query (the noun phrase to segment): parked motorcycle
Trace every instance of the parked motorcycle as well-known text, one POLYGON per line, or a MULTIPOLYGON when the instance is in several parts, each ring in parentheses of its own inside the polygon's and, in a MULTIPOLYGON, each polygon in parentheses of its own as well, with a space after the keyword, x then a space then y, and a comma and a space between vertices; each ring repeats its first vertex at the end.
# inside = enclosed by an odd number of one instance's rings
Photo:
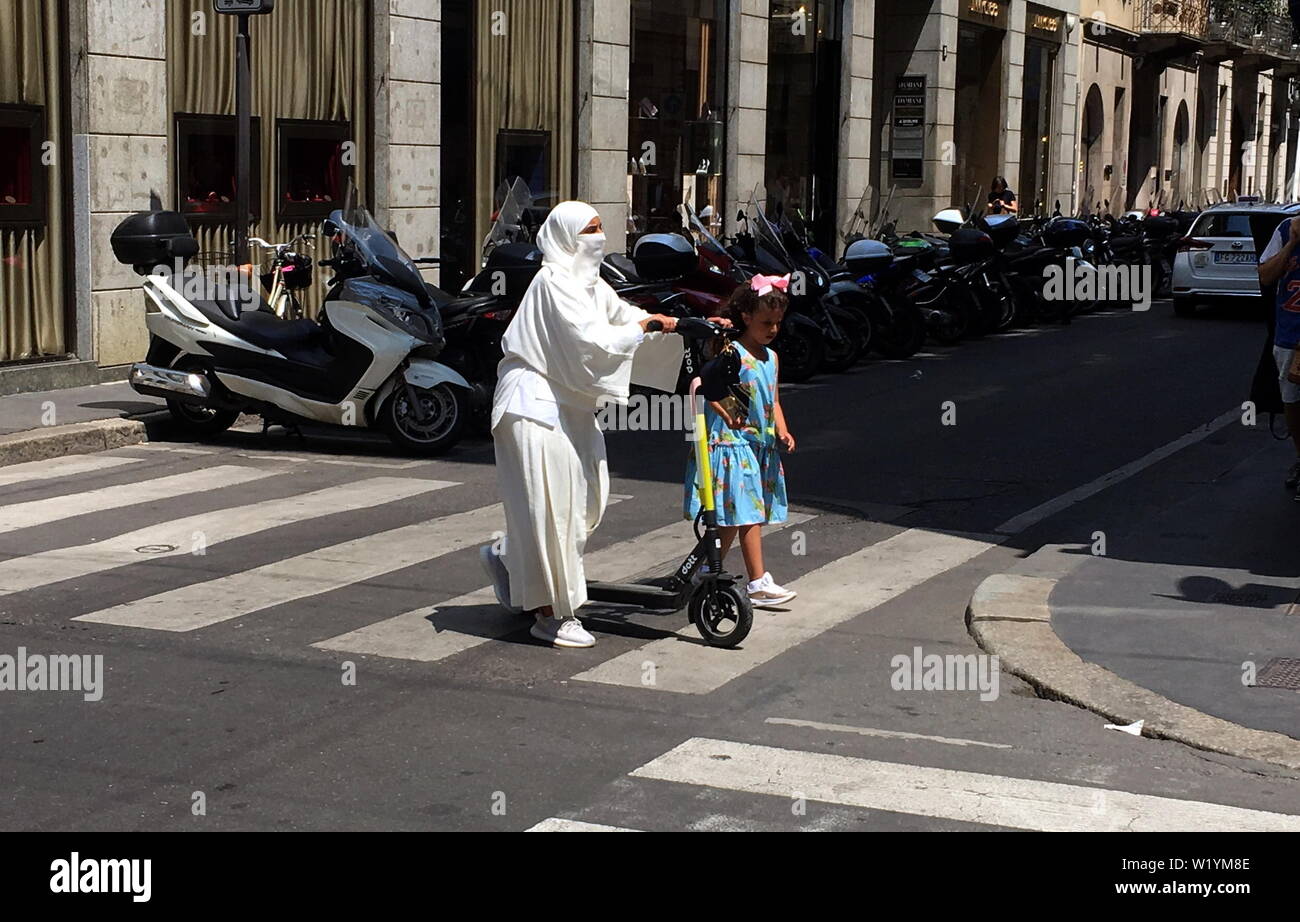
POLYGON ((115 257, 146 277, 142 286, 149 300, 146 321, 152 338, 147 360, 132 367, 129 382, 138 393, 165 398, 172 417, 192 435, 203 437, 223 432, 243 413, 257 414, 270 422, 293 424, 305 420, 351 427, 382 429, 397 446, 422 454, 439 454, 453 447, 460 437, 469 385, 462 375, 437 361, 444 343, 440 315, 414 263, 349 192, 345 207, 332 215, 327 229, 336 239, 336 256, 323 265, 357 264, 365 271, 352 276, 354 282, 366 280, 378 290, 370 301, 327 300, 319 321, 278 319, 255 290, 241 292, 228 287, 203 293, 212 297, 187 298, 188 284, 163 273, 149 274, 155 266, 183 264, 198 253, 198 245, 181 214, 164 211, 134 215, 120 224, 111 238, 115 257))

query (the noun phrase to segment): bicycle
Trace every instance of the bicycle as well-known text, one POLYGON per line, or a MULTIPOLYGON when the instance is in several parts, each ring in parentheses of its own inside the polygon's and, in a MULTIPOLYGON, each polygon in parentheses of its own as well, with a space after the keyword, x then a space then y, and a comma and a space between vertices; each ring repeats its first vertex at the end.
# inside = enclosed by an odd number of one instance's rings
POLYGON ((261 275, 261 281, 269 292, 268 303, 271 311, 280 319, 291 320, 304 319, 305 313, 298 293, 310 287, 313 280, 314 261, 312 257, 298 252, 299 244, 304 244, 306 248, 315 248, 315 241, 312 234, 305 233, 289 242, 282 244, 272 244, 260 238, 250 238, 249 243, 274 254, 268 271, 261 275))

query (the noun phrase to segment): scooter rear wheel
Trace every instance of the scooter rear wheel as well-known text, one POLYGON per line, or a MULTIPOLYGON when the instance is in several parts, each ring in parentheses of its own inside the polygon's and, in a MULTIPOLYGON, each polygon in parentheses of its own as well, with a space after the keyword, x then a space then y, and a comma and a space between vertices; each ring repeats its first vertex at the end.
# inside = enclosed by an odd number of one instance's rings
POLYGON ((708 646, 727 649, 734 648, 744 641, 752 629, 753 617, 752 604, 747 594, 736 586, 705 582, 698 586, 689 602, 689 616, 708 646))

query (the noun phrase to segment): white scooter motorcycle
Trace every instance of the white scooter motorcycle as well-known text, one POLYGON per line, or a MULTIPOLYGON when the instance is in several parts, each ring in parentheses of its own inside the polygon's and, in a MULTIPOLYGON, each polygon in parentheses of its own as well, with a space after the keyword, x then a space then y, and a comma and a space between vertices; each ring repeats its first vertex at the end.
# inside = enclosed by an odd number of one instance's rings
POLYGON ((237 276, 215 291, 210 276, 154 270, 165 266, 177 271, 199 250, 183 216, 171 211, 131 216, 114 231, 112 243, 116 258, 146 277, 142 286, 148 297, 146 322, 152 338, 148 358, 131 369, 130 384, 140 394, 165 398, 173 418, 196 437, 207 437, 227 430, 243 412, 262 416, 268 422, 292 424, 305 420, 344 426, 382 429, 398 447, 427 456, 443 453, 457 443, 468 414, 469 383, 457 372, 435 361, 444 346, 439 312, 414 262, 362 207, 354 207, 349 203, 331 216, 326 228, 334 234, 336 256, 322 266, 338 266, 348 259, 355 275, 358 263, 384 296, 363 304, 331 299, 324 307, 319 321, 280 319, 269 309, 254 285, 237 276))

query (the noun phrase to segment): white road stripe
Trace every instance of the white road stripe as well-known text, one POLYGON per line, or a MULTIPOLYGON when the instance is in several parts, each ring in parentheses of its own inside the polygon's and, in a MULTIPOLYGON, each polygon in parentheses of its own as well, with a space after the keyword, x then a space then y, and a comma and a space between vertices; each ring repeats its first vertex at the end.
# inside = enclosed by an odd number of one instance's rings
POLYGON ((1143 832, 1192 831, 1300 831, 1300 816, 1092 787, 885 762, 708 739, 693 738, 630 774, 635 777, 792 799, 796 798, 888 812, 1039 831, 1126 831, 1143 832))
POLYGON ((1070 507, 1138 474, 1144 470, 1241 419, 1242 411, 1234 409, 1174 441, 1089 483, 1075 489, 1012 518, 995 529, 998 534, 1015 535, 1070 507))
POLYGON ((100 542, 57 549, 0 562, 0 597, 133 564, 192 554, 197 538, 205 548, 289 524, 386 504, 458 485, 444 481, 381 477, 289 497, 195 515, 175 521, 156 524, 100 542), (157 552, 140 551, 149 547, 157 552))
MULTIPOLYGON (((498 606, 493 589, 489 586, 433 606, 423 607, 314 644, 316 649, 422 662, 436 662, 515 632, 530 623, 521 616, 503 610, 498 606)), ((696 543, 690 525, 682 521, 587 554, 583 563, 590 579, 614 582, 629 579, 651 569, 653 564, 683 559, 696 543)), ((812 516, 793 513, 784 528, 808 521, 812 516)))
POLYGON ((970 746, 998 749, 1012 749, 1012 745, 986 742, 960 738, 952 738, 898 731, 824 723, 813 721, 773 717, 769 717, 764 722, 769 724, 789 726, 874 737, 932 742, 965 747, 970 746))
POLYGON ((131 464, 138 463, 143 459, 118 456, 114 457, 101 455, 80 455, 51 460, 19 464, 0 468, 0 487, 31 481, 44 481, 86 473, 94 473, 109 470, 131 464))
POLYGON ((183 587, 80 617, 75 621, 175 632, 188 632, 301 599, 316 596, 487 542, 506 526, 502 506, 493 505, 375 534, 213 580, 183 587))
POLYGON ((543 832, 642 832, 639 830, 596 824, 558 818, 549 818, 525 831, 538 833, 543 832))
POLYGON ((739 649, 718 651, 703 644, 690 628, 607 661, 573 677, 578 680, 698 695, 711 692, 784 652, 973 558, 996 545, 980 539, 920 530, 909 530, 817 569, 786 587, 800 593, 787 611, 774 616, 756 611, 754 629, 739 649), (643 684, 644 663, 654 663, 654 685, 643 684))
POLYGON ((182 497, 195 493, 243 484, 273 476, 275 472, 235 466, 219 466, 201 470, 88 491, 75 494, 0 507, 0 534, 98 512, 182 497))

